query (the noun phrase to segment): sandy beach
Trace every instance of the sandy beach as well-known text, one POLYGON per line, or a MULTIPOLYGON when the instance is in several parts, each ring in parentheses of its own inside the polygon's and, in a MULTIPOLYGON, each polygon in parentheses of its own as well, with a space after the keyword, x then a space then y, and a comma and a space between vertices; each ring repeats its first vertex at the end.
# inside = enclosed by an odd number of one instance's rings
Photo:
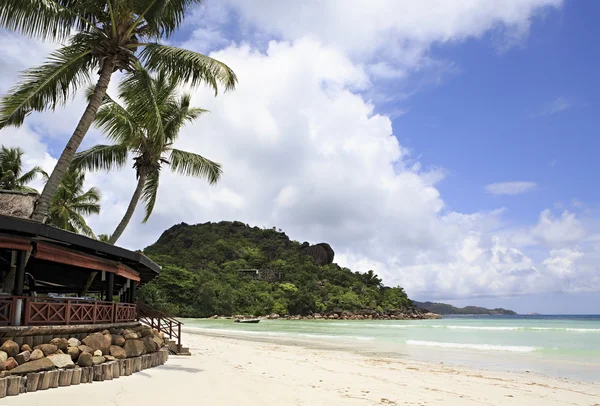
POLYGON ((21 406, 50 405, 122 406, 140 404, 238 406, 245 405, 464 405, 600 405, 600 384, 586 383, 526 374, 497 373, 353 354, 349 352, 327 350, 185 333, 184 344, 191 347, 192 357, 171 357, 166 365, 116 380, 32 393, 1 400, 3 405, 21 406))

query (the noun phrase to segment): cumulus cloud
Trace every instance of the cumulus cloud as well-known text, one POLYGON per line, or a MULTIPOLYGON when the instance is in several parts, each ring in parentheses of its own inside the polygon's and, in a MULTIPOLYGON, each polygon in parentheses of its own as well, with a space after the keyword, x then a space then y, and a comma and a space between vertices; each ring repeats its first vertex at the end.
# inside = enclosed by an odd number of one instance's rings
MULTIPOLYGON (((506 209, 466 213, 448 209, 437 185, 444 180, 445 170, 424 165, 396 139, 390 118, 377 113, 376 104, 365 96, 382 77, 402 80, 428 61, 430 45, 481 37, 491 30, 513 31, 525 36, 531 20, 544 7, 560 5, 559 1, 486 2, 468 1, 459 4, 414 2, 358 1, 333 10, 334 3, 287 3, 285 8, 279 3, 255 1, 252 6, 231 0, 221 3, 226 11, 234 8, 241 24, 238 29, 253 31, 252 41, 241 43, 221 31, 213 38, 214 26, 193 26, 185 46, 200 51, 214 47, 213 56, 228 63, 240 77, 237 90, 214 97, 209 91, 197 90, 192 103, 212 111, 184 129, 175 147, 194 151, 223 164, 224 176, 214 188, 204 182, 163 171, 155 212, 147 224, 140 224, 143 213, 141 206, 119 243, 136 250, 154 242, 163 230, 179 222, 195 223, 236 219, 257 226, 283 228, 292 239, 332 243, 338 263, 359 271, 376 270, 387 284, 404 286, 412 297, 443 298, 524 294, 535 292, 584 289, 581 277, 586 277, 592 290, 600 290, 600 280, 595 276, 593 261, 600 249, 594 243, 580 244, 589 234, 576 214, 569 212, 557 215, 545 210, 535 224, 517 229, 507 228, 506 209), (397 46, 382 59, 386 42, 397 46)), ((71 135, 64 121, 77 119, 78 101, 62 115, 43 114, 22 129, 0 132, 3 143, 8 135, 12 144, 23 145, 36 161, 57 156, 53 149, 71 135)), ((129 165, 121 172, 89 174, 89 185, 101 188, 103 214, 89 219, 96 233, 111 233, 124 211, 135 186, 135 174, 129 165)), ((231 17, 220 9, 212 18, 222 23, 231 17)), ((87 145, 102 138, 95 132, 86 137, 87 145)))
POLYGON ((536 184, 534 182, 516 181, 514 182, 501 182, 489 184, 485 186, 486 191, 492 194, 497 195, 515 195, 524 193, 532 190, 536 188, 536 184))

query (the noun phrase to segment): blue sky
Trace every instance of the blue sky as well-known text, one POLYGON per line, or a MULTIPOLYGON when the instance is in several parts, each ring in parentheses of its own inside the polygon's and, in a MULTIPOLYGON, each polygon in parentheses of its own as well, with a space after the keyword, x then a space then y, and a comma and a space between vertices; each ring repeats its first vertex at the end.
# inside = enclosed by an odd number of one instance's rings
MULTIPOLYGON (((193 102, 211 112, 183 130, 176 147, 195 151, 224 164, 224 177, 216 187, 164 172, 154 216, 144 225, 139 211, 119 243, 135 250, 153 243, 162 231, 176 223, 237 220, 255 225, 282 228, 294 240, 331 243, 338 263, 359 271, 375 270, 387 284, 404 286, 412 298, 511 308, 521 312, 560 313, 600 313, 600 217, 596 179, 598 81, 597 68, 600 56, 597 46, 599 3, 552 0, 447 1, 351 0, 288 2, 225 0, 191 10, 182 28, 168 41, 198 52, 207 53, 234 68, 240 80, 236 91, 216 96, 203 89, 195 89, 193 102)), ((28 165, 39 164, 50 170, 85 104, 79 97, 66 110, 32 116, 23 128, 1 133, 2 142, 26 149, 28 165)), ((119 173, 88 175, 88 183, 102 189, 103 215, 88 220, 97 233, 110 233, 122 214, 135 185, 135 175, 128 167, 119 173)), ((0 34, 7 46, 0 51, 0 88, 5 92, 20 70, 39 62, 56 45, 0 34)), ((86 137, 85 146, 104 141, 101 134, 94 130, 86 137)), ((113 93, 119 78, 117 74, 109 89, 113 93)))

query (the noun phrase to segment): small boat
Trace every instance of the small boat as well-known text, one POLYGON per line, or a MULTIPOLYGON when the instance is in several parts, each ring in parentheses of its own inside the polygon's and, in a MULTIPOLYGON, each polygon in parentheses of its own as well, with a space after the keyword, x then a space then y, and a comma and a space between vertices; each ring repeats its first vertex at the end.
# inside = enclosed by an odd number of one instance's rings
POLYGON ((260 321, 260 319, 235 319, 234 323, 259 323, 260 321))

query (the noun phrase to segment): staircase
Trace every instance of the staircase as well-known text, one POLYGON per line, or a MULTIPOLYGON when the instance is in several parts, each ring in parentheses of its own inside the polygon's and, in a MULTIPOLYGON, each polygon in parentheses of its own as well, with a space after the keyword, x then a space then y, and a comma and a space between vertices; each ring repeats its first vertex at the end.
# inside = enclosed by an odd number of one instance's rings
POLYGON ((145 324, 158 331, 163 333, 168 338, 167 345, 171 354, 176 355, 190 356, 191 354, 188 348, 181 345, 181 327, 183 323, 163 313, 156 310, 145 304, 137 302, 137 318, 139 322, 145 324))

